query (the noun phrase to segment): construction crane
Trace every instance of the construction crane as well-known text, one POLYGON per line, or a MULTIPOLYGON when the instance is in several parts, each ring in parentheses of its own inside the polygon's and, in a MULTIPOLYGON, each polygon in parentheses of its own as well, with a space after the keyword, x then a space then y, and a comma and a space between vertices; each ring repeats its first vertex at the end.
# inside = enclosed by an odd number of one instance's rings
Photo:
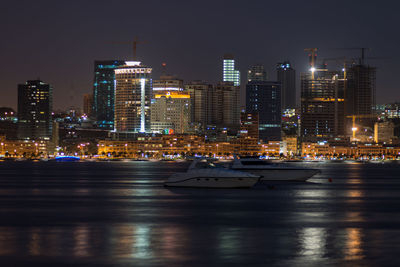
POLYGON ((135 35, 133 42, 132 41, 128 42, 114 42, 111 44, 125 45, 130 44, 128 45, 133 45, 133 60, 136 61, 137 61, 137 45, 140 44, 147 44, 147 42, 145 41, 139 41, 137 37, 135 35))
POLYGON ((309 52, 309 60, 311 68, 312 80, 314 80, 315 65, 316 63, 317 56, 316 51, 317 53, 317 48, 308 48, 304 49, 305 52, 309 52))
POLYGON ((371 114, 364 114, 360 115, 350 115, 345 117, 348 118, 352 118, 352 126, 353 140, 355 140, 356 132, 358 130, 355 123, 356 119, 357 118, 361 119, 362 118, 377 118, 377 115, 371 114))
POLYGON ((351 47, 347 48, 339 48, 337 49, 344 50, 357 50, 361 52, 361 54, 359 60, 359 65, 364 65, 366 57, 365 58, 366 51, 371 51, 371 48, 361 47, 351 47))

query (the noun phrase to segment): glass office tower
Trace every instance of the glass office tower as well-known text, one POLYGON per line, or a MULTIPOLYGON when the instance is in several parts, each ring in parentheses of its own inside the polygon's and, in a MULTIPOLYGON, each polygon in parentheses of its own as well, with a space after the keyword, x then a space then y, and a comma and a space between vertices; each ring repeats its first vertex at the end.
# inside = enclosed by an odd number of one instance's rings
POLYGON ((98 127, 108 129, 114 129, 114 96, 115 92, 114 83, 115 75, 114 71, 117 67, 125 65, 125 61, 115 60, 109 60, 107 61, 95 61, 94 66, 94 76, 93 99, 92 116, 94 117, 97 123, 98 127))

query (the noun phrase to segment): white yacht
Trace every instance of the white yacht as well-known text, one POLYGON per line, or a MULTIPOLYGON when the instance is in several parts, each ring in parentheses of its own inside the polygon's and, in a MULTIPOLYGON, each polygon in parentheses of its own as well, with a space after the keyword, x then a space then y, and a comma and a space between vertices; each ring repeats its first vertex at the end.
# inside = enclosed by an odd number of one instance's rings
POLYGON ((202 160, 196 159, 192 163, 186 173, 176 173, 170 176, 164 184, 165 186, 174 187, 193 187, 216 188, 249 188, 259 181, 260 176, 249 173, 232 170, 221 167, 218 167, 211 162, 208 161, 204 162, 202 160))
POLYGON ((274 163, 263 160, 256 157, 245 157, 239 158, 235 156, 234 162, 231 164, 231 169, 239 171, 247 172, 256 175, 261 176, 259 181, 305 181, 307 180, 316 174, 320 173, 320 170, 316 169, 302 168, 287 166, 288 165, 274 163))

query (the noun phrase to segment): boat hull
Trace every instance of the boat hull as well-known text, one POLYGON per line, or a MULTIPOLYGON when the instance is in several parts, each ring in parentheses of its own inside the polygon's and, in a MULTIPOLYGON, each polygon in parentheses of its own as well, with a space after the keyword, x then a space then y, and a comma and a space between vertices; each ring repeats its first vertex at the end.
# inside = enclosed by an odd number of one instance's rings
POLYGON ((249 169, 244 168, 240 169, 234 169, 239 171, 246 172, 256 175, 261 176, 260 181, 306 181, 316 174, 320 173, 320 170, 312 169, 299 169, 281 168, 259 169, 249 169))
POLYGON ((249 188, 253 186, 257 183, 259 179, 258 177, 234 178, 229 178, 225 177, 221 178, 216 178, 207 177, 205 178, 189 178, 185 180, 177 181, 167 181, 163 184, 168 187, 189 187, 212 188, 249 188))

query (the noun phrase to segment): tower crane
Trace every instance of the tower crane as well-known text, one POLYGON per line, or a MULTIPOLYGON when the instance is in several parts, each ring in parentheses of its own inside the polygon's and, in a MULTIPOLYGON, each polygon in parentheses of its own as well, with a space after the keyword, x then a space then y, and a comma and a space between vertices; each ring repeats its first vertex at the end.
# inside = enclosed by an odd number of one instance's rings
POLYGON ((355 125, 356 118, 360 118, 358 119, 365 118, 377 118, 377 115, 371 114, 363 114, 359 115, 350 115, 345 117, 348 118, 352 118, 352 126, 353 140, 355 139, 356 135, 357 128, 356 127, 356 123, 355 125))
POLYGON ((136 35, 133 40, 134 41, 126 42, 114 42, 111 44, 125 45, 130 44, 128 45, 132 45, 133 51, 133 60, 136 61, 137 59, 137 45, 140 44, 147 44, 147 41, 139 41, 136 35))
POLYGON ((317 48, 308 48, 304 49, 305 52, 309 52, 309 58, 311 69, 312 79, 314 80, 315 65, 316 63, 317 56, 316 51, 317 53, 317 48))

